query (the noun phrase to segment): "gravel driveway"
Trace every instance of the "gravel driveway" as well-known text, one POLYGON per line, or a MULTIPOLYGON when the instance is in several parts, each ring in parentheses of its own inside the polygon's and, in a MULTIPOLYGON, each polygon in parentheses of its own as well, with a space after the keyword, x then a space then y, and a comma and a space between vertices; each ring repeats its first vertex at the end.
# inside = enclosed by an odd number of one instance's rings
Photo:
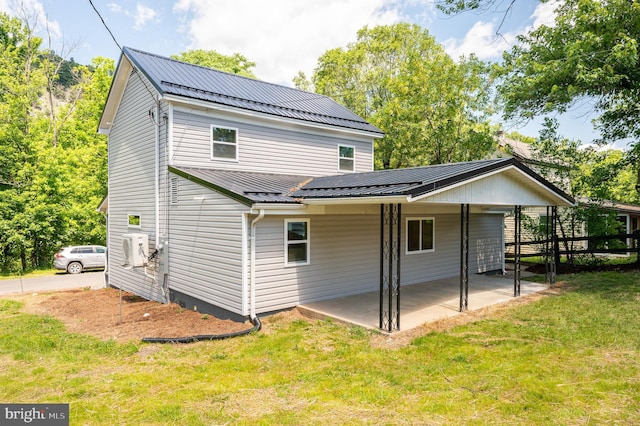
POLYGON ((38 277, 6 280, 0 280, 0 295, 17 294, 23 293, 27 294, 41 292, 68 289, 90 287, 94 289, 105 287, 104 278, 104 271, 92 271, 74 275, 65 273, 57 273, 54 275, 38 277))

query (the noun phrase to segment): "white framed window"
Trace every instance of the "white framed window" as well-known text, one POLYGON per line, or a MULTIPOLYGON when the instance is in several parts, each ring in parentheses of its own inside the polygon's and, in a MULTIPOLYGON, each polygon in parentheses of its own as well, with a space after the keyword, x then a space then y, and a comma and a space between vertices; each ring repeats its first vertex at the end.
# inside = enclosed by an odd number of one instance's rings
POLYGON ((238 157, 238 129, 215 125, 211 125, 211 159, 216 159, 233 161, 237 161, 238 157))
POLYGON ((406 223, 406 254, 412 254, 428 252, 433 252, 435 249, 435 219, 432 217, 421 217, 417 218, 407 218, 406 223))
POLYGON ((285 266, 293 266, 308 265, 310 262, 310 219, 285 219, 284 225, 285 257, 285 266))
POLYGON ((141 217, 140 213, 128 213, 127 215, 128 227, 133 228, 141 228, 141 217))
POLYGON ((355 147, 351 146, 343 145, 338 145, 339 169, 341 171, 355 171, 355 147))

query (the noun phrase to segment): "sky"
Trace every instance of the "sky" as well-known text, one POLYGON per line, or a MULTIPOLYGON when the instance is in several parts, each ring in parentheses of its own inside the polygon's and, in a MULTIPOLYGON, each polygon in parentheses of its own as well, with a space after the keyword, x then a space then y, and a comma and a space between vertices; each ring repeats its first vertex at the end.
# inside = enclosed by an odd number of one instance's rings
MULTIPOLYGON (((44 37, 43 47, 50 47, 60 55, 82 64, 90 64, 92 59, 99 56, 111 58, 117 63, 120 53, 119 44, 164 56, 180 53, 190 49, 214 50, 223 54, 239 53, 257 64, 253 71, 258 78, 269 82, 291 86, 293 77, 301 70, 310 77, 320 56, 329 49, 344 47, 356 40, 357 31, 365 26, 387 25, 399 22, 415 23, 428 30, 454 59, 473 53, 481 60, 499 61, 503 52, 512 46, 517 36, 543 23, 550 24, 553 19, 553 2, 541 3, 536 0, 517 0, 510 13, 503 12, 510 0, 497 0, 495 8, 481 13, 470 12, 448 17, 437 10, 433 0, 0 0, 0 11, 15 15, 20 8, 37 21, 36 31, 44 37)), ((585 108, 578 108, 560 117, 560 132, 563 136, 588 143, 598 136, 591 124, 591 116, 585 108)), ((539 122, 526 123, 501 123, 505 132, 516 131, 529 136, 538 136, 539 122)))

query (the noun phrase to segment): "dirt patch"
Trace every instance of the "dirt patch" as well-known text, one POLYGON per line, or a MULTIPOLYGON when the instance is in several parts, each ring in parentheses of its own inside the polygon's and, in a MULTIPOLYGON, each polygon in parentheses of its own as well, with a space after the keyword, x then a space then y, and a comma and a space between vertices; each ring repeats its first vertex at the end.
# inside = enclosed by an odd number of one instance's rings
MULTIPOLYGON (((69 331, 91 335, 103 340, 113 339, 117 341, 138 341, 146 337, 174 338, 201 335, 214 335, 232 333, 253 328, 249 320, 244 323, 221 319, 183 308, 176 304, 164 304, 147 300, 133 294, 108 288, 97 290, 74 290, 20 297, 25 303, 24 312, 42 315, 49 315, 62 321, 69 331)), ((519 297, 505 304, 495 305, 425 324, 410 330, 389 334, 371 332, 371 343, 373 347, 393 349, 407 346, 412 340, 428 333, 446 331, 456 326, 484 319, 490 316, 499 315, 501 311, 517 305, 531 302, 547 296, 560 293, 565 290, 564 283, 559 282, 554 287, 541 292, 519 297)), ((313 321, 295 308, 262 318, 262 333, 268 334, 288 325, 291 321, 304 320, 313 321)))
POLYGON ((62 321, 67 327, 69 331, 92 335, 101 339, 114 339, 118 341, 140 340, 144 337, 155 337, 172 338, 199 335, 213 335, 231 333, 249 329, 253 326, 249 321, 244 323, 219 319, 211 315, 207 315, 183 308, 176 304, 164 304, 147 300, 126 292, 122 292, 122 297, 117 289, 108 288, 97 290, 74 290, 34 296, 23 296, 25 302, 25 312, 52 316, 62 321))

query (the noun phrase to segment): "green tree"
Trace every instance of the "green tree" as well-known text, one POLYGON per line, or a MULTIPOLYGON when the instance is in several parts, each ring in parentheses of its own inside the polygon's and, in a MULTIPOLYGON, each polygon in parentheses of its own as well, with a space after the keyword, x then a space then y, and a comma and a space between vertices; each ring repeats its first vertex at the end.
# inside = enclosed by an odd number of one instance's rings
POLYGON ((77 83, 66 89, 58 84, 58 74, 65 61, 48 49, 40 50, 41 40, 34 36, 30 24, 0 13, 0 271, 25 270, 50 265, 53 253, 62 245, 73 243, 99 243, 105 240, 104 219, 95 211, 107 188, 106 138, 96 133, 97 125, 110 84, 114 66, 112 60, 96 59, 91 67, 76 66, 69 70, 77 83))
POLYGON ((195 49, 186 51, 176 55, 171 55, 171 58, 174 59, 210 68, 214 68, 219 70, 252 78, 256 78, 252 70, 256 64, 250 61, 244 56, 238 53, 231 55, 224 55, 212 50, 195 49))
MULTIPOLYGON (((379 169, 386 169, 478 159, 493 151, 495 146, 494 133, 488 119, 491 109, 489 103, 489 82, 486 77, 484 64, 474 58, 464 59, 457 63, 445 53, 443 49, 427 31, 418 26, 403 23, 394 25, 360 29, 356 41, 345 48, 330 49, 320 57, 311 80, 315 91, 333 98, 383 130, 386 137, 376 141, 375 166, 379 169)), ((307 89, 312 86, 300 72, 294 81, 298 87, 307 89)))
POLYGON ((640 2, 625 0, 568 0, 559 3, 554 26, 542 26, 518 38, 518 44, 504 55, 504 62, 500 69, 504 79, 500 87, 499 92, 504 101, 506 117, 519 116, 529 118, 552 112, 564 112, 578 102, 593 101, 593 111, 598 114, 597 125, 606 141, 640 137, 640 113, 637 106, 640 101, 640 59, 638 43, 640 39, 640 2))

